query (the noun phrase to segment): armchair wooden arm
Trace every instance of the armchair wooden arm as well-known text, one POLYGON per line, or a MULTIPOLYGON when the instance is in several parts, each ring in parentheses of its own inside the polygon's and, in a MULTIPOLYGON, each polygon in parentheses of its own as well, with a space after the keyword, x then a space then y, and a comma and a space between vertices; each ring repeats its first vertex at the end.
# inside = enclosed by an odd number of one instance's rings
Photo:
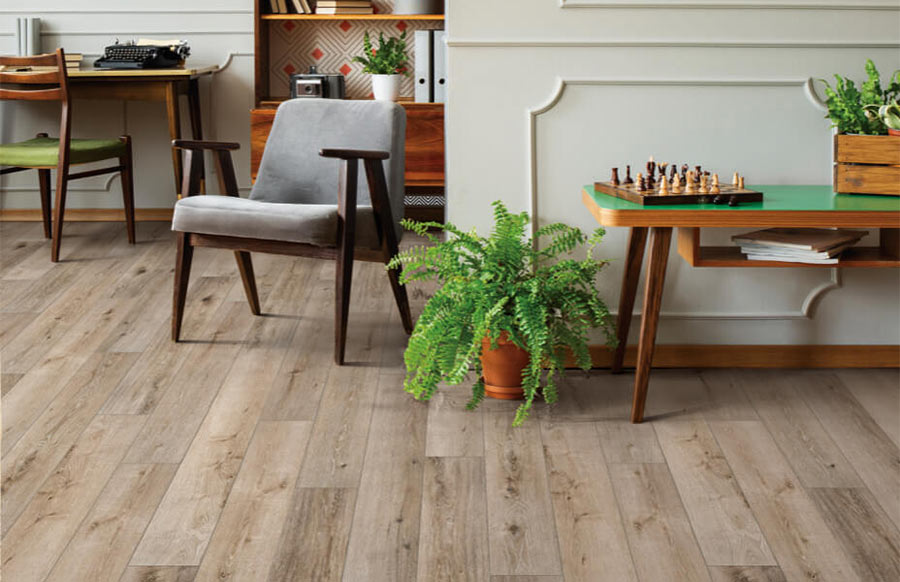
POLYGON ((181 149, 210 150, 236 150, 240 148, 240 144, 235 142, 198 141, 194 140, 185 140, 179 139, 172 142, 173 147, 181 149))
POLYGON ((389 152, 377 150, 365 150, 334 148, 325 148, 320 150, 320 156, 330 158, 339 158, 345 160, 353 159, 374 160, 387 160, 390 156, 389 152))
POLYGON ((173 147, 184 150, 184 172, 182 180, 181 195, 190 196, 200 193, 200 185, 204 177, 204 150, 211 150, 215 157, 220 195, 239 196, 239 191, 234 168, 230 152, 240 148, 240 144, 232 142, 198 141, 190 140, 172 140, 173 147))

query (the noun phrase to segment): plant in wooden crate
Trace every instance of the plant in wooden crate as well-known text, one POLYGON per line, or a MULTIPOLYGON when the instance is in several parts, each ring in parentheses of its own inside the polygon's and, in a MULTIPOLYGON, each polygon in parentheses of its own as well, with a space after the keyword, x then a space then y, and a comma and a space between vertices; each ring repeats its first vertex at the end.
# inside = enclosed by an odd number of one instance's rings
POLYGON ((353 57, 353 61, 363 64, 363 72, 371 74, 373 92, 375 100, 383 100, 396 101, 399 96, 400 77, 409 74, 406 47, 407 34, 405 29, 399 37, 385 37, 383 33, 379 33, 378 48, 373 47, 369 33, 365 32, 363 44, 363 55, 353 57))
POLYGON ((486 395, 501 398, 525 398, 518 410, 513 424, 521 425, 539 392, 550 404, 557 399, 555 379, 570 352, 578 366, 586 370, 592 365, 587 343, 589 329, 602 328, 611 344, 615 343, 607 307, 597 293, 596 278, 606 263, 593 258, 593 249, 605 232, 599 228, 589 238, 579 229, 555 222, 537 230, 535 238, 548 237, 548 244, 539 250, 525 233, 530 221, 527 213, 513 214, 499 201, 493 202, 495 225, 487 238, 463 231, 453 225, 405 220, 403 226, 430 240, 431 245, 413 248, 396 255, 387 268, 403 268, 402 281, 437 280, 441 285, 427 303, 416 324, 404 356, 407 370, 404 388, 418 399, 430 399, 442 381, 453 386, 462 382, 473 366, 476 377, 468 407, 475 408, 486 395), (587 255, 582 260, 573 256, 574 251, 587 244, 587 255), (428 230, 437 228, 447 233, 446 241, 428 230))
POLYGON ((888 134, 891 128, 887 123, 893 123, 891 103, 896 107, 896 101, 900 96, 900 71, 895 71, 883 88, 880 73, 871 60, 867 60, 865 67, 867 78, 858 88, 852 80, 836 75, 834 87, 823 79, 825 86, 827 113, 837 131, 835 138, 835 159, 834 188, 836 192, 843 193, 900 195, 900 137, 888 134))

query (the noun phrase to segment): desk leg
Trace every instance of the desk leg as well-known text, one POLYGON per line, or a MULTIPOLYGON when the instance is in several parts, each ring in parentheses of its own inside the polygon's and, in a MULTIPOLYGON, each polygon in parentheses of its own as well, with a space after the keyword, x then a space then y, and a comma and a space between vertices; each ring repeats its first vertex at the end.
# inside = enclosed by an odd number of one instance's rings
MULTIPOLYGON (((192 138, 197 141, 203 141, 202 122, 199 89, 199 79, 190 79, 188 89, 188 96, 189 112, 192 134, 192 138)), ((204 158, 200 157, 201 163, 200 193, 205 194, 205 172, 203 165, 204 158)))
POLYGON ((653 227, 651 231, 650 254, 647 267, 646 284, 637 361, 631 423, 642 423, 656 337, 657 327, 672 233, 672 227, 653 227))
POLYGON ((613 374, 621 373, 624 360, 634 304, 646 243, 648 229, 644 227, 632 227, 630 233, 625 265, 625 270, 621 289, 617 325, 617 334, 618 344, 615 352, 611 370, 613 374))
MULTIPOLYGON (((166 85, 166 100, 169 131, 171 140, 181 139, 179 99, 176 82, 169 81, 166 85)), ((173 147, 171 147, 174 172, 176 193, 181 197, 180 186, 182 175, 182 164, 180 151, 173 147)))

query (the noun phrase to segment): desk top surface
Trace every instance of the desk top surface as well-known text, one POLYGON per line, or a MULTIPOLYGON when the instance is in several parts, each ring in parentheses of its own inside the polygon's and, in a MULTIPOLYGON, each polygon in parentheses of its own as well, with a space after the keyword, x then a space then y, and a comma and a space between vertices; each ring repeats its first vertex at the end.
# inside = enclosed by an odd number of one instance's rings
POLYGON ((584 203, 601 224, 612 226, 702 226, 710 227, 751 226, 796 226, 877 227, 900 228, 900 197, 888 196, 835 194, 830 185, 820 186, 752 185, 753 189, 764 192, 763 202, 743 203, 736 208, 725 205, 696 204, 645 206, 595 191, 592 184, 583 188, 584 203))
POLYGON ((68 76, 70 79, 95 78, 126 77, 130 78, 141 77, 193 77, 212 73, 218 70, 218 65, 208 65, 206 66, 192 66, 180 68, 152 69, 106 69, 90 67, 86 67, 75 70, 68 70, 68 76))

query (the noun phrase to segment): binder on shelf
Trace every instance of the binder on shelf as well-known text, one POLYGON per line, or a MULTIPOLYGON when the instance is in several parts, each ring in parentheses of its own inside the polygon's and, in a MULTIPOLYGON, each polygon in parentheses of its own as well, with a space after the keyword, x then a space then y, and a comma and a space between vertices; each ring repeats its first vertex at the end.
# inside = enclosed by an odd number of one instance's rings
POLYGON ((433 37, 433 60, 434 64, 433 71, 434 88, 433 95, 433 101, 437 103, 445 103, 447 95, 447 58, 446 31, 442 30, 435 30, 433 37))
POLYGON ((434 97, 433 72, 434 74, 433 43, 434 30, 417 30, 414 35, 415 83, 415 102, 422 103, 432 102, 434 97))

